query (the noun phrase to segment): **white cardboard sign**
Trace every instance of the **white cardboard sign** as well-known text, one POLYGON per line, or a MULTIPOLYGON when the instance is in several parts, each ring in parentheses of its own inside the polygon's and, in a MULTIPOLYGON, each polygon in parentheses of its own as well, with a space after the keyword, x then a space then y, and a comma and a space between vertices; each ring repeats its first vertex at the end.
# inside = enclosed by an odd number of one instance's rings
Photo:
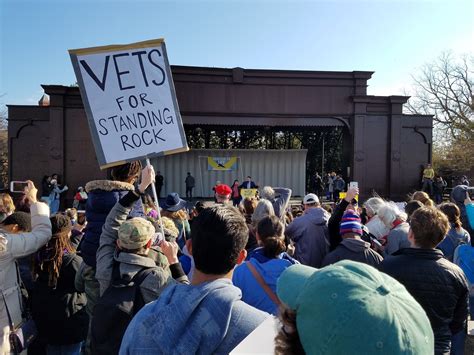
POLYGON ((164 41, 160 39, 124 45, 117 45, 71 50, 69 52, 81 93, 98 161, 102 169, 129 161, 166 154, 188 151, 186 139, 179 110, 164 41))

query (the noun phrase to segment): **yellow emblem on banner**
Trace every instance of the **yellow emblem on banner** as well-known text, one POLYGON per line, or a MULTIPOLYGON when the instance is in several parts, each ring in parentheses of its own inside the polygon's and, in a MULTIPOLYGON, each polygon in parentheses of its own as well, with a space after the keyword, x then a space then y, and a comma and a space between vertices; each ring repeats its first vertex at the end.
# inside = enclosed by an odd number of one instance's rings
POLYGON ((237 157, 208 157, 208 170, 227 171, 231 170, 235 170, 235 166, 237 161, 237 157))

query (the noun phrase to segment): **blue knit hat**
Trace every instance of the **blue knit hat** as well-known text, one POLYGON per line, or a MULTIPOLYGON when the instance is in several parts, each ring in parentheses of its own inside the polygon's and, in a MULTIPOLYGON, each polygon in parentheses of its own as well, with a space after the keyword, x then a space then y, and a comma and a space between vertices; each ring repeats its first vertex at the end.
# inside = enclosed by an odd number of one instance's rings
POLYGON ((353 233, 357 234, 361 236, 363 235, 361 220, 360 216, 353 210, 346 210, 341 220, 340 227, 340 235, 343 235, 347 233, 353 233))

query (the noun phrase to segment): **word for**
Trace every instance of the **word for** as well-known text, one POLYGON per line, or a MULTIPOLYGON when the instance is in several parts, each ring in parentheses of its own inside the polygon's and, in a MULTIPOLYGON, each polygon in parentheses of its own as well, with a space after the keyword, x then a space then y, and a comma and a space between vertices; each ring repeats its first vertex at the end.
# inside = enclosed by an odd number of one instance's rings
POLYGON ((129 53, 129 52, 105 56, 101 79, 99 77, 92 69, 85 59, 78 60, 86 72, 102 91, 105 91, 110 59, 111 56, 114 64, 114 71, 121 91, 134 89, 135 85, 131 85, 124 84, 123 79, 126 80, 126 76, 131 74, 132 81, 137 76, 129 70, 137 67, 129 60, 132 59, 138 61, 139 66, 143 81, 146 87, 150 86, 149 79, 151 76, 147 71, 150 67, 149 65, 145 66, 144 59, 151 65, 154 72, 158 74, 158 80, 152 79, 151 83, 156 86, 159 86, 164 84, 166 78, 165 71, 159 63, 162 53, 157 49, 150 50, 141 50, 129 53))

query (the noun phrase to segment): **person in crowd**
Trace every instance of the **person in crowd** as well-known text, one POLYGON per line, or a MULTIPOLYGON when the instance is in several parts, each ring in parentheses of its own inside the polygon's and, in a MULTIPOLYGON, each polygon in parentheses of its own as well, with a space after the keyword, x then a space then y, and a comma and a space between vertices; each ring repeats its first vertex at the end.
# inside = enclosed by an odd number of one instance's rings
POLYGON ((276 290, 276 282, 281 273, 288 267, 298 262, 286 253, 286 249, 284 233, 284 226, 280 219, 274 215, 262 218, 257 226, 256 235, 259 247, 252 251, 247 258, 248 261, 236 267, 233 274, 233 284, 242 290, 242 300, 246 303, 260 310, 276 315, 278 310, 279 302, 275 294, 276 290))
POLYGON ((240 196, 239 180, 234 180, 234 181, 231 187, 232 192, 231 195, 231 196, 234 208, 235 207, 239 206, 240 203, 242 199, 241 194, 240 196))
POLYGON ((156 191, 158 199, 161 197, 161 192, 164 185, 164 177, 161 173, 160 171, 157 171, 155 182, 156 191))
POLYGON ((247 176, 246 181, 244 182, 240 185, 240 189, 255 189, 259 187, 252 181, 252 180, 251 176, 247 176))
POLYGON ((466 230, 462 228, 461 213, 459 209, 456 204, 452 203, 443 203, 438 207, 447 217, 450 224, 450 229, 448 233, 441 243, 437 247, 437 249, 441 250, 446 258, 453 263, 454 250, 460 245, 465 244, 471 245, 471 239, 469 234, 466 230))
POLYGON ((249 229, 249 238, 246 247, 246 251, 250 251, 257 247, 256 237, 253 230, 252 223, 252 217, 258 203, 257 199, 254 197, 248 197, 243 200, 242 207, 244 208, 242 213, 246 221, 247 225, 249 229))
POLYGON ((172 349, 176 353, 185 353, 202 354, 206 353, 227 354, 261 323, 267 318, 267 314, 248 305, 241 300, 241 291, 231 283, 233 268, 244 261, 247 254, 245 248, 248 236, 248 230, 244 219, 236 208, 226 205, 216 205, 202 211, 194 222, 191 239, 188 243, 195 262, 195 271, 190 285, 177 284, 168 286, 157 300, 143 308, 134 318, 125 333, 119 354, 134 354, 145 349, 149 352, 165 354, 172 349))
MULTIPOLYGON (((450 228, 448 218, 439 210, 433 207, 422 207, 413 213, 410 223, 409 240, 412 247, 400 250, 391 258, 384 260, 381 265, 381 270, 401 282, 424 309, 431 323, 435 338, 435 354, 449 354, 451 349, 451 338, 461 332, 465 332, 468 312, 468 304, 469 290, 467 281, 463 272, 460 268, 443 257, 443 253, 435 248, 444 239, 450 228)), ((460 349, 454 348, 452 352, 457 353, 460 349)))
POLYGON ((81 343, 86 339, 89 320, 85 309, 86 301, 85 293, 76 291, 75 286, 75 276, 80 267, 82 260, 75 252, 75 248, 70 244, 71 222, 67 216, 56 214, 50 218, 52 229, 52 237, 47 244, 37 251, 33 258, 33 275, 35 279, 33 291, 31 295, 32 302, 31 307, 33 318, 38 329, 38 337, 46 346, 46 354, 81 354, 81 343))
POLYGON ((311 186, 312 188, 315 192, 318 197, 318 198, 322 199, 323 197, 324 185, 322 177, 321 177, 317 171, 316 171, 311 180, 311 186))
POLYGON ((0 223, 6 218, 14 212, 16 208, 15 207, 13 200, 9 194, 7 193, 0 193, 0 223))
POLYGON ((228 204, 230 203, 230 199, 232 192, 232 190, 228 185, 224 184, 219 184, 214 187, 215 195, 214 197, 217 204, 228 204))
POLYGON ((328 201, 333 200, 334 192, 334 181, 336 178, 336 173, 334 172, 330 172, 332 173, 328 173, 327 178, 327 196, 326 196, 328 201))
POLYGON ((350 354, 384 354, 388 355, 411 354, 434 354, 434 339, 429 320, 419 304, 399 282, 388 276, 365 264, 345 260, 319 270, 302 265, 294 265, 286 269, 281 275, 277 283, 277 295, 285 305, 280 312, 281 327, 275 339, 275 355, 295 354, 325 354, 329 355, 350 354))
POLYGON ((344 191, 346 186, 346 184, 344 180, 343 179, 341 174, 338 174, 336 177, 335 181, 334 179, 334 201, 339 201, 340 192, 344 191))
POLYGON ((460 182, 460 185, 470 186, 470 183, 466 175, 463 175, 460 182))
MULTIPOLYGON (((97 267, 96 276, 100 286, 100 296, 104 297, 107 290, 115 280, 115 274, 121 280, 128 283, 133 282, 135 276, 144 269, 148 269, 148 273, 144 277, 138 288, 145 304, 156 300, 163 290, 165 286, 171 282, 172 275, 181 281, 187 281, 176 256, 177 247, 171 247, 176 244, 162 239, 160 246, 167 258, 169 257, 167 264, 156 265, 154 258, 150 254, 150 250, 154 242, 155 228, 153 224, 144 218, 138 217, 127 219, 134 204, 146 190, 149 185, 154 182, 154 172, 152 166, 147 166, 143 169, 141 182, 136 191, 130 191, 117 202, 108 215, 100 239, 100 246, 97 252, 97 267), (171 254, 170 249, 175 249, 171 254)), ((91 347, 93 351, 98 352, 105 349, 114 349, 114 353, 118 351, 122 334, 118 334, 116 329, 104 329, 98 325, 103 324, 103 320, 94 316, 91 327, 92 339, 91 347)))
POLYGON ((407 215, 407 222, 409 223, 411 216, 418 208, 424 207, 424 204, 417 200, 412 200, 408 202, 407 203, 404 209, 404 210, 407 215))
POLYGON ((187 213, 185 209, 186 207, 186 201, 180 198, 179 194, 175 192, 168 194, 163 208, 162 215, 171 219, 175 224, 179 231, 178 242, 181 248, 183 248, 187 239, 190 237, 191 231, 187 213))
POLYGON ((375 237, 375 238, 380 239, 384 237, 389 234, 389 229, 385 225, 380 219, 378 215, 378 212, 381 207, 385 205, 386 202, 380 197, 372 197, 365 201, 363 205, 365 207, 366 215, 368 220, 365 225, 369 231, 369 233, 375 237))
POLYGON ((88 197, 87 193, 81 185, 80 187, 78 187, 77 191, 74 197, 73 206, 75 208, 78 210, 84 210, 86 206, 88 197))
POLYGON ((423 171, 422 182, 422 191, 428 193, 429 196, 433 196, 433 181, 435 174, 435 172, 431 164, 428 163, 423 171))
POLYGON ((270 186, 264 186, 261 192, 261 198, 270 201, 273 207, 275 215, 283 221, 284 219, 285 212, 292 194, 292 190, 288 188, 278 187, 273 188, 270 186))
POLYGON ((427 193, 423 191, 417 191, 413 193, 411 197, 411 200, 419 201, 425 206, 430 207, 434 206, 434 202, 433 201, 427 193))
POLYGON ((191 174, 190 172, 187 172, 187 176, 185 180, 186 190, 186 198, 192 199, 192 195, 193 189, 195 186, 195 179, 191 174))
POLYGON ((52 189, 51 180, 51 176, 47 175, 44 175, 42 179, 41 186, 41 196, 40 200, 48 204, 48 207, 50 204, 50 196, 52 189))
POLYGON ((156 220, 159 217, 158 214, 157 208, 151 196, 145 192, 145 195, 142 196, 142 202, 144 207, 145 213, 146 216, 156 220))
POLYGON ((295 244, 295 251, 294 256, 300 263, 319 268, 324 258, 329 250, 329 238, 328 225, 329 215, 321 206, 318 197, 314 194, 310 193, 305 196, 303 200, 304 208, 304 212, 302 216, 298 217, 291 223, 287 226, 285 233, 295 244))
POLYGON ((345 197, 337 204, 333 212, 330 216, 328 223, 329 240, 330 246, 330 251, 334 250, 339 244, 342 240, 340 233, 340 223, 343 215, 346 209, 350 208, 354 209, 353 204, 357 202, 355 199, 359 192, 359 189, 356 187, 352 187, 348 189, 345 197))
POLYGON ((49 197, 50 201, 51 215, 52 215, 58 212, 60 207, 60 200, 61 194, 68 190, 68 189, 67 185, 65 185, 61 188, 58 182, 58 180, 52 178, 51 183, 51 191, 49 197))
POLYGON ((28 185, 25 191, 25 195, 30 204, 32 231, 29 233, 13 234, 0 232, 0 287, 2 300, 0 303, 0 353, 7 354, 14 351, 10 346, 10 324, 7 309, 12 321, 16 325, 22 323, 22 309, 24 309, 21 293, 16 265, 16 260, 20 258, 31 254, 35 252, 48 242, 51 237, 51 224, 49 218, 49 209, 46 203, 37 202, 37 190, 32 182, 28 180, 28 185))
POLYGON ((466 190, 466 194, 464 202, 465 209, 466 215, 466 220, 471 230, 474 230, 474 204, 471 199, 468 192, 466 190))
POLYGON ((377 268, 383 259, 379 254, 370 248, 370 243, 364 241, 361 238, 363 234, 362 225, 360 217, 354 210, 349 209, 345 211, 340 223, 340 234, 342 238, 342 242, 333 251, 326 255, 322 262, 322 266, 333 264, 341 260, 351 260, 367 264, 377 268))
MULTIPOLYGON (((474 224, 471 217, 471 224, 469 223, 468 216, 467 212, 470 205, 470 203, 466 201, 469 197, 469 187, 466 185, 459 185, 454 187, 451 193, 451 201, 457 205, 460 210, 462 227, 471 235, 469 236, 474 236, 474 224)), ((472 238, 471 243, 472 245, 473 240, 472 238)))
POLYGON ((436 176, 433 183, 433 195, 434 201, 437 205, 438 204, 442 203, 444 191, 447 186, 447 184, 445 180, 440 176, 436 176))
MULTIPOLYGON (((76 275, 76 281, 78 285, 83 285, 86 293, 87 301, 87 311, 91 320, 94 307, 99 296, 99 284, 95 276, 96 272, 96 254, 99 247, 102 228, 110 211, 118 201, 130 191, 135 191, 134 184, 139 176, 141 168, 141 163, 137 161, 132 162, 112 167, 108 172, 113 180, 97 180, 91 181, 86 184, 85 189, 88 194, 88 198, 86 206, 86 214, 87 224, 81 241, 80 252, 83 259, 83 263, 80 270, 76 275)), ((137 200, 130 212, 129 217, 135 217, 143 216, 143 207, 141 200, 137 200)), ((89 351, 90 338, 89 335, 86 344, 86 350, 89 351)))
POLYGON ((407 214, 399 210, 399 208, 393 203, 388 203, 380 209, 378 214, 381 220, 390 231, 386 238, 386 242, 384 246, 384 256, 391 255, 401 249, 410 247, 410 243, 408 239, 409 224, 407 222, 407 214))
MULTIPOLYGON (((22 211, 17 211, 12 214, 5 219, 0 225, 0 231, 4 231, 5 233, 14 234, 27 233, 31 232, 32 228, 31 222, 31 218, 30 214, 22 211)), ((32 258, 31 254, 26 256, 18 259, 17 260, 18 267, 21 279, 27 291, 30 292, 33 288, 33 279, 31 270, 32 258)))
POLYGON ((267 200, 261 199, 263 200, 259 200, 251 217, 251 222, 249 226, 248 224, 249 230, 249 236, 246 248, 247 251, 250 252, 258 247, 258 242, 256 236, 258 223, 264 218, 268 216, 274 216, 275 214, 271 202, 267 200))

